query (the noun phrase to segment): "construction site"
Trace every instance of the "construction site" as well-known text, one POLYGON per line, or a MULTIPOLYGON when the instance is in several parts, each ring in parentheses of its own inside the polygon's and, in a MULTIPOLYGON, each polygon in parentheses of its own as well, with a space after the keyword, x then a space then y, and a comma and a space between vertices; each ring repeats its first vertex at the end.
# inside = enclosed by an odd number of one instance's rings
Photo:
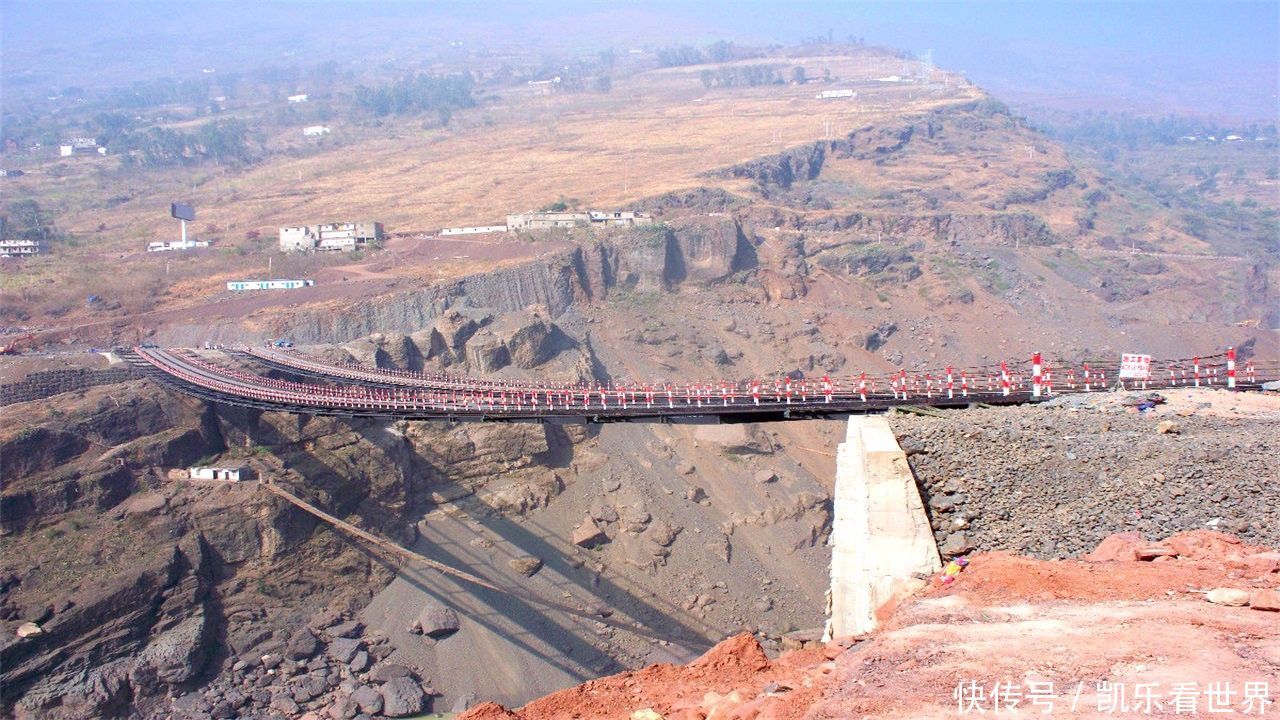
MULTIPOLYGON (((703 39, 693 9, 595 7, 586 16, 508 9, 501 21, 443 7, 250 6, 182 28, 199 37, 249 23, 190 57, 183 42, 139 39, 170 26, 140 5, 32 47, 43 20, 15 4, 5 48, 5 184, 0 296, 0 717, 18 720, 382 720, 718 720, 1009 717, 1280 717, 1280 321, 1275 128, 1265 122, 1185 113, 1170 104, 1197 86, 1222 107, 1250 107, 1243 77, 1152 91, 1160 77, 1120 87, 1088 66, 999 87, 1020 65, 970 77, 945 41, 974 42, 958 29, 917 50, 882 47, 834 20, 791 41, 703 39), (1132 116, 1090 94, 1162 108, 1132 116), (64 156, 65 138, 93 141, 64 156)), ((808 22, 790 8, 767 32, 808 22)), ((174 21, 206 10, 174 5, 174 21)))

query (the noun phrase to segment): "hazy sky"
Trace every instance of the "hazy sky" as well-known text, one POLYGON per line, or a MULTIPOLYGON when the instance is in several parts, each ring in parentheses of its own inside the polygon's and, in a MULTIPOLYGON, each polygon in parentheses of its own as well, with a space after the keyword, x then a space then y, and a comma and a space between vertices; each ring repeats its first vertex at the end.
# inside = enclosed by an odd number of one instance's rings
POLYGON ((151 67, 154 76, 190 71, 195 65, 281 63, 283 49, 295 50, 293 61, 359 52, 341 40, 357 36, 365 47, 412 48, 450 35, 507 42, 530 36, 581 49, 631 43, 655 45, 666 41, 707 42, 717 39, 787 43, 831 31, 837 40, 851 36, 920 53, 930 48, 939 67, 963 71, 977 83, 1013 100, 1132 108, 1152 112, 1172 110, 1276 119, 1280 82, 1280 2, 979 2, 764 2, 757 0, 733 2, 613 2, 581 0, 550 2, 372 2, 205 0, 201 2, 125 0, 15 2, 0 0, 0 59, 5 79, 31 73, 58 82, 103 70, 103 59, 92 55, 123 42, 113 59, 144 58, 128 71, 139 75, 151 67))

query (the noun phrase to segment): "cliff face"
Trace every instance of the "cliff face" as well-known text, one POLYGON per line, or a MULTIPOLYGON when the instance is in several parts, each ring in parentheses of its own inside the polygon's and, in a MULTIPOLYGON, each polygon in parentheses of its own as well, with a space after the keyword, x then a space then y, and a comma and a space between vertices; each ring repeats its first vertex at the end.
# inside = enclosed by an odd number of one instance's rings
MULTIPOLYGON (((509 615, 529 624, 518 632, 486 634, 488 611, 472 611, 456 596, 462 627, 448 643, 409 632, 402 612, 367 636, 342 624, 388 583, 394 568, 300 510, 249 483, 228 484, 174 479, 167 471, 198 463, 245 465, 326 511, 405 545, 421 534, 446 560, 558 603, 566 586, 599 618, 613 612, 670 635, 665 651, 679 656, 698 651, 754 607, 767 609, 767 632, 817 621, 828 510, 822 483, 784 458, 772 465, 763 499, 737 489, 744 469, 777 452, 777 444, 763 433, 729 435, 623 428, 397 423, 305 417, 202 405, 142 380, 5 408, 22 419, 0 432, 6 552, 0 559, 0 621, 3 709, 21 718, 210 717, 237 707, 242 715, 318 710, 341 702, 379 666, 408 667, 444 697, 439 708, 485 688, 482 668, 504 664, 532 632, 551 647, 574 646, 578 665, 549 680, 541 663, 508 685, 510 699, 524 698, 612 669, 646 662, 655 648, 647 639, 601 633, 594 623, 521 608, 509 615), (696 575, 695 597, 654 602, 658 589, 696 575), (586 516, 600 528, 602 546, 591 549, 573 544, 574 530, 586 516), (712 585, 715 569, 730 563, 749 570, 712 585), (43 633, 20 640, 13 632, 23 622, 37 622, 43 633), (461 647, 475 660, 460 664, 445 656, 461 647), (339 653, 339 648, 365 646, 365 660, 339 653), (690 460, 709 467, 695 481, 690 460), (776 580, 795 591, 766 590, 776 580)), ((475 318, 446 312, 433 330, 448 351, 464 357, 491 338, 510 348, 513 367, 544 375, 599 363, 582 340, 562 345, 558 325, 522 312, 475 318)), ((370 356, 407 363, 406 335, 387 334, 368 340, 370 356)), ((414 617, 431 600, 413 585, 387 596, 414 617)))
MULTIPOLYGON (((24 718, 91 718, 167 713, 167 697, 183 695, 245 659, 284 652, 295 632, 311 618, 354 608, 391 578, 384 564, 321 526, 315 517, 258 489, 255 481, 228 483, 172 479, 191 463, 244 465, 332 513, 403 544, 413 541, 413 521, 430 505, 474 494, 500 474, 508 484, 540 486, 571 446, 568 430, 539 426, 450 428, 428 423, 387 424, 209 407, 142 380, 57 395, 40 403, 10 405, 0 442, 5 484, 1 502, 6 550, 0 564, 0 710, 24 718), (20 639, 14 629, 30 621, 39 625, 38 635, 20 639)), ((292 688, 274 687, 261 703, 245 710, 267 712, 267 704, 292 688)), ((339 673, 315 660, 303 670, 339 673)), ((553 484, 542 499, 519 502, 544 502, 559 489, 553 484)))
POLYGON ((332 308, 306 309, 268 321, 265 327, 249 327, 244 323, 162 328, 155 338, 163 344, 196 345, 208 340, 225 343, 256 341, 263 336, 288 337, 300 344, 345 342, 377 332, 413 333, 429 327, 451 308, 481 308, 498 314, 518 312, 532 306, 544 307, 553 320, 576 304, 604 300, 614 288, 643 293, 661 292, 685 283, 714 283, 754 264, 751 245, 734 218, 722 216, 674 220, 670 224, 620 229, 601 239, 590 240, 577 247, 530 263, 470 276, 451 282, 351 303, 335 313, 332 308))
POLYGON ((846 214, 791 219, 790 226, 815 233, 841 233, 849 239, 932 242, 954 246, 1012 246, 1016 245, 1043 246, 1058 244, 1062 240, 1039 218, 1027 213, 892 215, 871 213, 850 213, 846 214))

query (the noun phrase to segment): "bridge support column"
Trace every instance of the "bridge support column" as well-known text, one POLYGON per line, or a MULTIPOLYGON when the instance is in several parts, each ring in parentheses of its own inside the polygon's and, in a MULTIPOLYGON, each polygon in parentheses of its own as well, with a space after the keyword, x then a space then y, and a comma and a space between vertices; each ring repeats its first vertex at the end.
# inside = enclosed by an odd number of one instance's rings
POLYGON ((845 442, 838 449, 834 501, 830 598, 831 606, 827 633, 830 638, 862 634, 875 629, 880 621, 877 611, 921 587, 913 573, 935 573, 941 569, 940 556, 911 470, 885 416, 853 416, 849 420, 845 442))

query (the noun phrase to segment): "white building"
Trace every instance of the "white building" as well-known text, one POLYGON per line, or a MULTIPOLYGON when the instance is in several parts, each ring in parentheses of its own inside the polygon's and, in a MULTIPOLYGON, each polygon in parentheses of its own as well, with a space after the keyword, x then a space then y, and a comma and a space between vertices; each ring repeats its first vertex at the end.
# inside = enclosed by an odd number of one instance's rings
POLYGON ((610 212, 590 211, 588 214, 590 222, 594 225, 619 226, 628 226, 646 224, 651 223, 651 216, 646 213, 640 213, 629 211, 618 211, 610 212))
POLYGON ((69 157, 75 155, 90 155, 96 153, 100 155, 106 155, 106 148, 99 146, 95 138, 79 137, 81 138, 72 138, 59 146, 59 154, 63 157, 69 157))
POLYGON ((628 226, 652 223, 652 217, 645 213, 626 211, 603 212, 597 211, 587 212, 532 212, 507 216, 507 226, 510 230, 525 229, 542 229, 560 227, 573 227, 581 225, 628 226))
POLYGON ((371 242, 381 242, 384 237, 384 230, 381 222, 371 221, 325 223, 317 225, 282 227, 280 231, 280 247, 283 252, 337 251, 352 251, 366 246, 371 242))
POLYGON ((288 103, 304 103, 308 101, 308 94, 295 94, 287 97, 288 103))
POLYGON ((216 467, 194 466, 189 468, 188 475, 190 479, 201 480, 220 480, 236 482, 249 479, 251 474, 245 467, 216 467))
POLYGON ((463 235, 492 233, 507 232, 509 228, 505 225, 497 225, 495 226, 478 226, 447 228, 443 228, 440 232, 441 235, 463 235))
POLYGON ((316 246, 316 239, 310 226, 292 226, 280 228, 279 238, 280 248, 282 252, 294 252, 313 251, 316 246))
POLYGON ((835 90, 826 90, 822 91, 816 95, 816 99, 827 99, 848 98, 852 98, 856 97, 856 92, 851 89, 837 89, 835 90))
POLYGON ((208 241, 189 240, 185 241, 180 241, 158 242, 153 242, 149 243, 147 248, 148 252, 158 252, 187 250, 197 248, 204 248, 210 246, 208 241))
POLYGON ((258 290, 295 289, 313 286, 314 280, 296 280, 276 279, 274 280, 246 281, 232 281, 227 283, 227 289, 234 292, 258 290))
POLYGON ((8 238, 10 239, 0 239, 0 257, 23 257, 36 255, 44 251, 44 245, 38 241, 32 240, 8 238))
POLYGON ((308 126, 303 129, 304 136, 309 137, 319 137, 327 135, 331 133, 330 127, 317 125, 318 126, 308 126))

